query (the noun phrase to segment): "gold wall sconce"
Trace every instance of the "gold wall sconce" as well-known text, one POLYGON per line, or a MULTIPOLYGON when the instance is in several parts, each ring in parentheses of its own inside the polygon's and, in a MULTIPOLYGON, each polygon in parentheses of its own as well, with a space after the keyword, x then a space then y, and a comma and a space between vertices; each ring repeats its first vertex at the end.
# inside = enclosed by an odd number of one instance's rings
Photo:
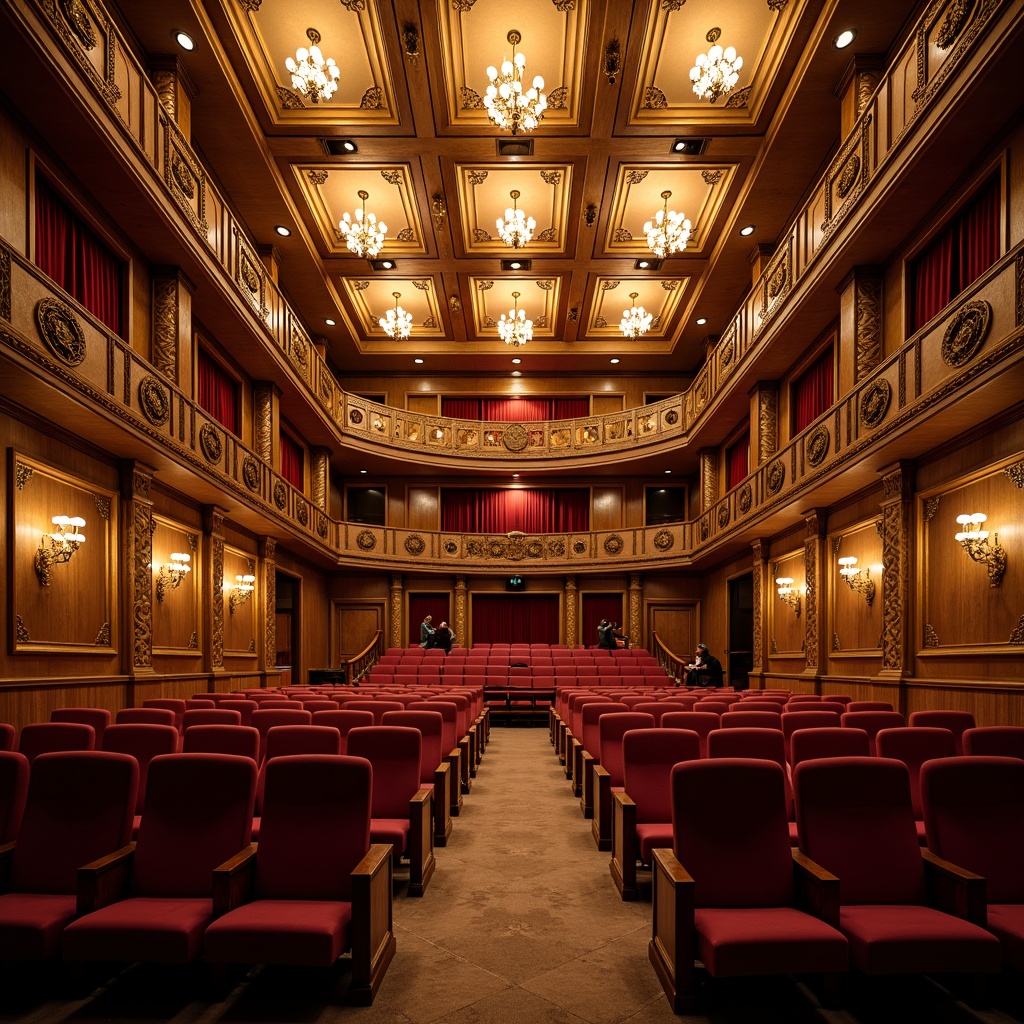
POLYGON ((236 608, 248 601, 254 592, 255 574, 245 574, 235 576, 236 581, 231 587, 229 598, 229 612, 234 615, 236 608))
POLYGON ((156 584, 156 592, 157 600, 162 602, 166 593, 177 588, 191 570, 189 563, 192 557, 186 553, 174 552, 170 556, 170 561, 160 566, 156 584))
POLYGON ((875 584, 870 578, 870 568, 860 569, 856 568, 858 559, 853 556, 838 558, 839 574, 853 592, 862 594, 868 606, 872 604, 875 594, 875 584))
POLYGON ((801 608, 801 603, 800 596, 792 585, 794 581, 792 577, 778 577, 775 581, 777 585, 777 592, 780 600, 794 609, 795 614, 799 619, 801 608))
POLYGON ((49 586, 52 579, 52 569, 54 565, 68 562, 86 538, 80 529, 85 526, 85 520, 80 517, 70 517, 61 515, 52 517, 51 524, 56 528, 54 532, 42 536, 34 561, 35 570, 41 586, 49 586))
POLYGON ((973 561, 986 565, 991 587, 999 587, 1006 569, 1007 559, 1006 552, 998 543, 998 535, 993 532, 991 544, 989 540, 989 531, 981 528, 988 518, 984 513, 959 514, 956 521, 963 528, 955 534, 955 538, 973 561))

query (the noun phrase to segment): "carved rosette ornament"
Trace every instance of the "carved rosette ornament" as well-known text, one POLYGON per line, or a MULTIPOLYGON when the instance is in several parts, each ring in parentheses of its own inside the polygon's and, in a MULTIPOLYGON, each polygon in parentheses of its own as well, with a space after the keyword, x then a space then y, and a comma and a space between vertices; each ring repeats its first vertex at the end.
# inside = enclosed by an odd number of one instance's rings
POLYGON ((405 538, 404 545, 405 550, 412 556, 419 556, 424 552, 426 545, 422 537, 417 534, 413 534, 405 538))
POLYGON ((246 456, 243 461, 242 470, 243 481, 248 489, 254 492, 258 490, 260 485, 260 469, 257 460, 251 456, 246 456))
POLYGON ((42 338, 52 353, 65 364, 72 367, 78 366, 84 359, 86 354, 86 345, 84 332, 76 316, 69 306, 55 299, 45 298, 38 302, 35 309, 37 324, 42 338))
POLYGON ((653 539, 653 544, 658 551, 665 552, 671 549, 674 544, 674 538, 672 532, 666 529, 662 529, 657 532, 653 539))
POLYGON ((886 378, 879 378, 865 389, 861 396, 860 409, 860 418, 863 425, 868 428, 875 428, 884 420, 890 404, 892 391, 891 386, 886 378))
POLYGON ((142 379, 139 385, 138 392, 141 410, 148 421, 155 426, 162 426, 166 424, 170 416, 170 398, 166 388, 156 376, 148 375, 142 379))
POLYGON ((618 534, 613 534, 606 538, 603 545, 605 552, 609 555, 614 557, 620 555, 625 544, 622 539, 618 534))
POLYGON ((765 476, 766 488, 770 496, 776 495, 781 489, 785 482, 786 472, 784 463, 780 460, 777 460, 769 466, 765 476))
POLYGON ((300 524, 304 527, 308 526, 309 518, 309 508, 307 503, 301 499, 297 499, 296 504, 296 517, 300 524))
POLYGON ((376 545, 376 537, 370 530, 363 530, 356 536, 356 543, 360 550, 367 551, 372 551, 376 545))
POLYGON ((209 423, 205 423, 200 429, 199 436, 200 448, 205 459, 210 463, 214 465, 220 462, 223 452, 223 443, 219 430, 209 423))
POLYGON ((731 515, 729 505, 724 502, 718 507, 717 518, 719 528, 724 530, 729 524, 731 515))
POLYGON ((737 499, 737 503, 740 513, 745 515, 749 512, 752 505, 752 489, 750 484, 744 484, 740 491, 737 499))
POLYGON ((273 493, 273 500, 278 509, 282 511, 285 509, 287 502, 287 488, 283 481, 278 480, 274 482, 273 493))
POLYGON ((952 368, 959 368, 971 360, 980 348, 987 335, 991 319, 991 306, 983 300, 966 303, 957 313, 946 328, 941 345, 941 355, 944 362, 952 368))
POLYGON ((516 423, 510 423, 504 430, 502 439, 503 443, 507 450, 514 452, 519 452, 525 449, 528 442, 528 433, 526 429, 522 424, 516 423))
POLYGON ((828 428, 823 425, 815 429, 806 441, 806 455, 808 463, 813 467, 819 466, 828 457, 831 439, 828 428))

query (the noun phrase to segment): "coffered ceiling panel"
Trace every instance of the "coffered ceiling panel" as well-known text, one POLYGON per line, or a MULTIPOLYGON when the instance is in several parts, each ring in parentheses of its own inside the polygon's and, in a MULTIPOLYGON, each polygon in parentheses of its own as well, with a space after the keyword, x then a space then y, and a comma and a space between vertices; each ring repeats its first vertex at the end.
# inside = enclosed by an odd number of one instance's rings
POLYGON ((363 340, 393 342, 380 326, 379 319, 386 316, 388 310, 395 308, 396 303, 413 318, 409 343, 419 339, 442 340, 446 335, 439 306, 435 281, 431 278, 400 278, 346 277, 339 282, 352 307, 363 340), (394 292, 399 294, 397 301, 394 292))
POLYGON ((671 331, 673 318, 689 282, 686 278, 640 278, 626 279, 599 277, 595 279, 586 325, 587 338, 622 340, 620 322, 625 312, 635 304, 642 307, 654 318, 650 329, 642 338, 646 341, 667 338, 671 331))
POLYGON ((513 292, 519 292, 518 306, 533 323, 534 338, 555 338, 555 325, 561 288, 560 277, 515 277, 487 278, 472 276, 468 279, 472 306, 473 325, 479 338, 498 340, 497 325, 502 314, 508 315, 516 302, 513 292))

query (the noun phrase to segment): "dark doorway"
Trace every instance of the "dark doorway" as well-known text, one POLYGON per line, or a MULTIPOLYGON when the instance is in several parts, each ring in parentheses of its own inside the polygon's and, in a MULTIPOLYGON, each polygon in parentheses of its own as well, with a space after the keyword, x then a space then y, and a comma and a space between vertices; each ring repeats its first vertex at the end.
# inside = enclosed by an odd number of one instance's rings
POLYGON ((622 632, 624 602, 622 593, 584 593, 582 597, 581 632, 580 641, 584 647, 592 648, 598 646, 599 638, 597 632, 598 623, 604 619, 611 623, 619 623, 618 632, 622 632))
POLYGON ((275 575, 275 626, 276 648, 274 655, 274 666, 283 672, 279 683, 284 686, 302 679, 300 640, 301 636, 300 619, 300 579, 278 570, 275 575))
MULTIPOLYGON (((431 615, 433 628, 437 628, 443 620, 451 623, 450 616, 450 595, 446 593, 410 593, 408 597, 409 618, 408 641, 409 646, 420 644, 420 626, 426 615, 431 615)), ((462 638, 458 638, 458 643, 462 645, 462 638)))
POLYGON ((753 582, 752 573, 748 573, 729 580, 729 647, 727 651, 728 657, 728 684, 745 689, 748 685, 748 675, 753 666, 753 582))

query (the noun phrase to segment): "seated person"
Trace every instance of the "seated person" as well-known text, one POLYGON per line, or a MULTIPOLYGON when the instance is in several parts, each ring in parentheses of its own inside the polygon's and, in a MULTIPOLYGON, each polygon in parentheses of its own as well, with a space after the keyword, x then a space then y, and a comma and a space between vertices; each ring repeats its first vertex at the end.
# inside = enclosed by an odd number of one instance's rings
POLYGON ((602 619, 598 625, 597 629, 598 637, 598 648, 605 649, 614 649, 616 645, 613 626, 607 619, 602 619))
POLYGON ((432 646, 432 640, 435 630, 432 624, 432 616, 426 615, 420 627, 420 642, 419 646, 425 650, 432 646))
POLYGON ((723 687, 723 668, 721 662, 714 656, 710 655, 706 643, 697 643, 694 662, 687 665, 686 683, 690 686, 703 687, 723 687))
POLYGON ((442 621, 431 637, 431 642, 430 646, 443 649, 446 654, 450 653, 451 648, 454 637, 454 631, 450 629, 447 623, 442 621))

